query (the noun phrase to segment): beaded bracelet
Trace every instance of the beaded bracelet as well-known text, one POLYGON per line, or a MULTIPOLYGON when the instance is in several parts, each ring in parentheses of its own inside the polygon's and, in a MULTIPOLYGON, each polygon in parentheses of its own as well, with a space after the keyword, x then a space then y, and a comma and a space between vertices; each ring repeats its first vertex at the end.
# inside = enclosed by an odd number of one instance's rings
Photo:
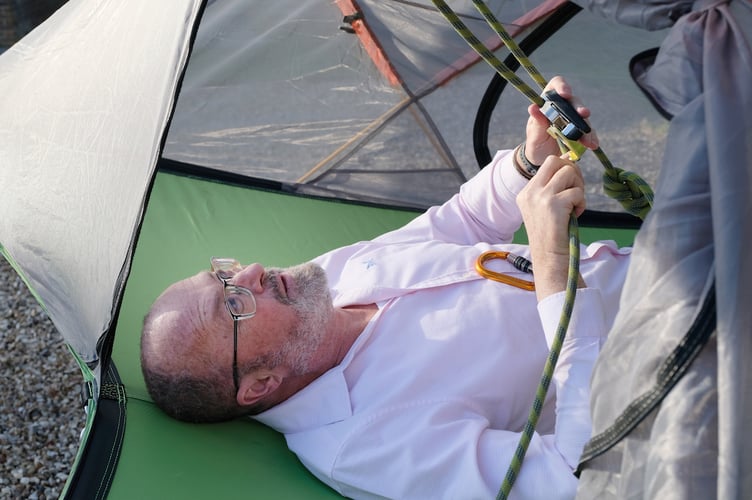
POLYGON ((535 165, 528 160, 525 153, 525 142, 522 142, 515 151, 514 158, 514 164, 520 174, 528 180, 532 178, 537 172, 541 165, 535 165))

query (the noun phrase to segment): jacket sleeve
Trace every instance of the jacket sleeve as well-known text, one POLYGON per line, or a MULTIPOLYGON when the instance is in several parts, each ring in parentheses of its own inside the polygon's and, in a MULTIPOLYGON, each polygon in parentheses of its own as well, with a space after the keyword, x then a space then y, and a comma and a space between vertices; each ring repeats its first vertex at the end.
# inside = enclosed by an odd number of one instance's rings
POLYGON ((505 150, 497 152, 492 162, 471 179, 461 186, 460 192, 442 205, 433 207, 404 227, 378 237, 375 241, 387 243, 398 243, 435 240, 460 244, 474 244, 479 242, 498 243, 511 242, 515 232, 521 226, 522 218, 516 203, 516 196, 527 182, 516 170, 513 164, 512 151, 505 150))

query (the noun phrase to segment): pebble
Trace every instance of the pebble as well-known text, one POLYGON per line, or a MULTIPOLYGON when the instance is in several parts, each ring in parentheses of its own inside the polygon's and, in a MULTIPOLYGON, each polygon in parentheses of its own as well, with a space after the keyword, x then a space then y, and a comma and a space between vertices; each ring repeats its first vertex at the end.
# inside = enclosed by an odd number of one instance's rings
POLYGON ((3 375, 0 397, 0 499, 58 499, 71 470, 78 448, 80 434, 85 425, 85 415, 80 403, 80 389, 83 377, 62 337, 18 276, 4 258, 0 256, 0 371, 3 375))

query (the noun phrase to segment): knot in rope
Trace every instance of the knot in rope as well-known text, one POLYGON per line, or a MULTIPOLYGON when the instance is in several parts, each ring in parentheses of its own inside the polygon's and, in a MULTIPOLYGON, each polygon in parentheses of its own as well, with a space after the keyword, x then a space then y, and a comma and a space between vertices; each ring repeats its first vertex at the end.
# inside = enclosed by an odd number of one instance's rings
POLYGON ((652 207, 654 195, 652 190, 645 180, 635 173, 614 167, 608 167, 604 170, 603 177, 603 188, 605 193, 610 197, 619 202, 627 212, 644 220, 645 217, 652 207))

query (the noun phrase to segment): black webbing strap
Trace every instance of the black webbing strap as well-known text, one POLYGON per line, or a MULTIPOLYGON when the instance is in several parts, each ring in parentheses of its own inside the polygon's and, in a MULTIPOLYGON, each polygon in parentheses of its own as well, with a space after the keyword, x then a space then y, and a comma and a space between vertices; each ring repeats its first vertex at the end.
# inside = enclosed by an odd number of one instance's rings
POLYGON ((95 417, 81 458, 65 494, 65 499, 97 500, 106 498, 112 483, 121 452, 125 430, 127 396, 113 362, 109 361, 107 370, 103 373, 95 417))
POLYGON ((575 475, 579 477, 580 473, 586 468, 588 462, 612 448, 628 434, 659 405, 670 391, 686 372, 690 365, 699 354, 715 330, 716 324, 715 284, 707 292, 702 307, 685 336, 664 361, 656 375, 656 383, 651 389, 630 403, 619 417, 615 420, 614 424, 603 432, 591 438, 584 448, 575 475))

